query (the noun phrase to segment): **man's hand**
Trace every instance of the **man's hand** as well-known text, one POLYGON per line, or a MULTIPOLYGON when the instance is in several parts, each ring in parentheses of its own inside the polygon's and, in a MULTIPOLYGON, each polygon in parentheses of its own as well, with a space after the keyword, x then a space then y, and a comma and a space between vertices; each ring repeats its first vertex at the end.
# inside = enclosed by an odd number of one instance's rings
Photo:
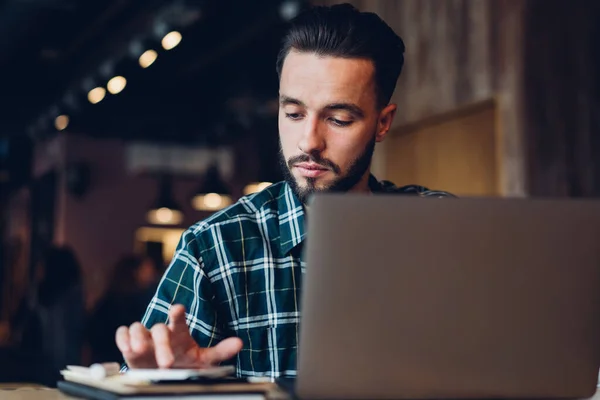
POLYGON ((211 348, 200 348, 190 334, 185 317, 185 308, 181 305, 173 305, 169 311, 169 324, 156 324, 149 331, 139 322, 134 323, 130 327, 122 326, 116 331, 116 343, 126 362, 130 368, 202 368, 214 366, 235 356, 242 348, 242 341, 238 338, 228 338, 211 348))

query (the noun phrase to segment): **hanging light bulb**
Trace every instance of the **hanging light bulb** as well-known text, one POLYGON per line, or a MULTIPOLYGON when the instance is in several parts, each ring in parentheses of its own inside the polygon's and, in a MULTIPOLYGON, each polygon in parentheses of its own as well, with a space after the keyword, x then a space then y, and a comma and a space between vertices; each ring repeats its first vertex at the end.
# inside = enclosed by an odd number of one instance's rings
POLYGON ((147 68, 152 65, 155 61, 157 59, 158 55, 156 51, 152 49, 148 49, 144 53, 140 55, 139 59, 139 63, 142 68, 147 68))
POLYGON ((102 87, 97 87, 89 91, 88 96, 89 103, 96 104, 103 100, 106 94, 106 90, 102 87))
POLYGON ((181 41, 182 37, 181 33, 177 32, 178 31, 173 31, 168 33, 163 37, 163 38, 161 42, 162 46, 165 50, 170 50, 177 46, 181 41))
POLYGON ((147 214, 147 219, 149 223, 157 225, 180 225, 183 221, 183 213, 180 207, 176 203, 173 197, 172 188, 172 183, 171 178, 167 176, 163 176, 160 180, 158 198, 153 208, 150 209, 147 214))
POLYGON ((127 81, 125 77, 121 76, 115 76, 109 80, 107 84, 107 88, 110 93, 114 95, 120 93, 125 87, 127 83, 127 81))
POLYGON ((203 183, 199 191, 192 197, 192 205, 196 210, 203 211, 216 211, 231 205, 233 201, 229 190, 221 179, 217 165, 213 164, 208 169, 203 183))
POLYGON ((58 131, 62 131, 67 128, 67 127, 69 123, 69 119, 68 115, 60 115, 55 118, 55 127, 58 131))
POLYGON ((272 185, 272 182, 254 182, 245 186, 244 191, 244 195, 249 195, 263 190, 272 185))

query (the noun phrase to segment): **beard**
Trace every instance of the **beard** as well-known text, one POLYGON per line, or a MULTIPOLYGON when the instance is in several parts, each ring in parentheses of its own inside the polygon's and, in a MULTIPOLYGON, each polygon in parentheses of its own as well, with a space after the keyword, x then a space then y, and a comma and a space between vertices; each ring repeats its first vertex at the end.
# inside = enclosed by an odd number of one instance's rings
POLYGON ((284 178, 291 188, 296 197, 305 205, 311 196, 316 193, 335 192, 347 192, 358 184, 370 166, 375 148, 376 139, 374 134, 373 138, 368 142, 363 151, 358 157, 353 160, 346 173, 342 174, 341 168, 330 160, 323 158, 318 154, 304 154, 292 157, 286 160, 280 142, 279 157, 279 162, 284 178), (333 172, 337 176, 334 180, 326 186, 318 188, 316 185, 318 180, 317 178, 304 178, 306 185, 302 187, 291 171, 294 165, 302 162, 311 162, 316 163, 333 172))

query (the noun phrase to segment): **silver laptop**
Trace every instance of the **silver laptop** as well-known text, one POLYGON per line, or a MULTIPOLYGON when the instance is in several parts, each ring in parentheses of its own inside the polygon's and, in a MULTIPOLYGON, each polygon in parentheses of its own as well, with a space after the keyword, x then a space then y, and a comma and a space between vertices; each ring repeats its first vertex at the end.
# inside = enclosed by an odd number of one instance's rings
POLYGON ((298 371, 295 390, 300 398, 354 399, 359 398, 586 398, 595 394, 600 364, 600 201, 508 199, 426 199, 388 195, 324 194, 316 196, 308 212, 307 267, 303 288, 298 371))

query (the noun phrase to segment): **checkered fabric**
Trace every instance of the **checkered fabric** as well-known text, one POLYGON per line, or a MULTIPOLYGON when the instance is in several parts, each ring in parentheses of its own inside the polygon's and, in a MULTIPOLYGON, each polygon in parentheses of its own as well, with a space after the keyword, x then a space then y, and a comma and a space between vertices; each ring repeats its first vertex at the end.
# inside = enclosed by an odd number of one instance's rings
MULTIPOLYGON (((188 324, 191 334, 201 347, 213 346, 225 337, 236 336, 243 340, 243 349, 231 363, 236 366, 237 376, 292 377, 296 376, 296 364, 300 316, 300 293, 305 266, 300 248, 305 237, 304 208, 287 183, 279 182, 258 193, 241 198, 237 203, 192 226, 183 233, 173 259, 163 277, 141 322, 149 329, 155 324, 167 322, 167 313, 171 304, 182 304, 186 306, 188 324)), ((399 188, 388 182, 380 182, 371 176, 370 183, 371 191, 423 196, 444 197, 452 196, 445 192, 432 191, 420 186, 406 186, 399 188)))

